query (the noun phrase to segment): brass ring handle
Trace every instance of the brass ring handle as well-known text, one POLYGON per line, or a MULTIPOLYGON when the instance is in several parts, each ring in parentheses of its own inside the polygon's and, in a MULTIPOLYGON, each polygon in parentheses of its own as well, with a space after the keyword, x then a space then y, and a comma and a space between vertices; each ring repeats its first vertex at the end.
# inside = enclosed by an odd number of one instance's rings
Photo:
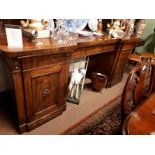
POLYGON ((46 88, 43 92, 43 95, 44 97, 49 95, 50 93, 49 89, 46 88))

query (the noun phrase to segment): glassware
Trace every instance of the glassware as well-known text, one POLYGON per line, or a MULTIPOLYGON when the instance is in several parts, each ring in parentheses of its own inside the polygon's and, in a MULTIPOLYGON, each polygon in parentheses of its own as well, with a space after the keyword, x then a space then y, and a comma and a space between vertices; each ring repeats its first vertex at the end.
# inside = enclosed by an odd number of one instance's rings
POLYGON ((72 32, 69 32, 69 43, 72 44, 76 44, 78 39, 78 33, 76 32, 77 30, 77 24, 78 20, 76 19, 71 20, 73 21, 72 24, 73 24, 72 27, 72 32))
POLYGON ((48 26, 47 28, 51 33, 54 29, 54 23, 53 19, 49 19, 48 22, 48 26))
POLYGON ((56 22, 56 27, 53 32, 53 39, 59 44, 63 45, 67 44, 67 42, 69 35, 69 31, 68 33, 65 29, 65 20, 63 19, 58 19, 56 22))
POLYGON ((69 44, 77 44, 77 42, 79 34, 78 33, 70 32, 69 33, 69 39, 68 37, 69 41, 68 39, 69 44))
POLYGON ((55 41, 59 44, 62 45, 71 44, 75 44, 77 43, 78 35, 78 34, 74 32, 76 29, 77 22, 76 18, 74 21, 73 19, 73 30, 74 30, 73 32, 69 32, 66 28, 66 20, 64 19, 58 19, 56 22, 56 27, 53 32, 52 36, 55 41))

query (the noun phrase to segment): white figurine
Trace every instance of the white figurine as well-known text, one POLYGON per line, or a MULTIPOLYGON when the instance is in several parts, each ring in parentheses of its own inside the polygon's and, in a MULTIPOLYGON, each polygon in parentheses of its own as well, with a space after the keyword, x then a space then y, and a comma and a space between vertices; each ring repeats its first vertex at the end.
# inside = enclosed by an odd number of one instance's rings
POLYGON ((75 92, 76 92, 75 98, 78 99, 79 93, 78 95, 79 89, 79 85, 82 79, 85 75, 86 73, 86 69, 82 68, 82 69, 75 68, 71 76, 71 80, 69 85, 69 89, 71 92, 71 99, 73 97, 75 92))

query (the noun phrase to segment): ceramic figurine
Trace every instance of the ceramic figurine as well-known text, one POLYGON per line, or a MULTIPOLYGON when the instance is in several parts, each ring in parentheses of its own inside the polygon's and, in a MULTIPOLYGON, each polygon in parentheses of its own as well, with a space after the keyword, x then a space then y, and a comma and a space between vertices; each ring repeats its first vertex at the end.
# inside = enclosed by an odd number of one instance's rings
POLYGON ((79 95, 79 86, 82 79, 85 75, 86 73, 86 69, 83 68, 81 69, 76 68, 73 72, 71 78, 71 80, 69 85, 69 89, 71 92, 71 96, 70 96, 72 99, 75 93, 75 99, 78 99, 79 95))
POLYGON ((126 27, 125 34, 123 38, 126 39, 130 39, 130 38, 134 31, 134 19, 128 19, 126 27))
POLYGON ((98 20, 97 31, 98 33, 102 33, 102 19, 100 19, 98 20))
POLYGON ((70 65, 71 77, 68 89, 69 90, 68 94, 67 101, 78 104, 80 100, 80 98, 84 85, 86 73, 88 65, 89 57, 88 58, 84 58, 75 62, 70 65))
POLYGON ((140 38, 142 35, 144 31, 145 26, 146 24, 145 25, 145 20, 144 19, 140 19, 139 22, 138 21, 135 27, 136 31, 135 32, 135 36, 138 38, 140 38))
POLYGON ((118 19, 119 20, 111 20, 111 21, 110 25, 109 22, 107 25, 109 33, 109 35, 114 37, 115 38, 122 38, 124 35, 125 34, 123 30, 125 29, 125 25, 123 20, 123 23, 122 20, 118 19))
POLYGON ((26 22, 23 20, 21 20, 21 23, 22 27, 27 28, 31 30, 45 30, 45 29, 48 25, 48 21, 40 19, 27 19, 26 22))

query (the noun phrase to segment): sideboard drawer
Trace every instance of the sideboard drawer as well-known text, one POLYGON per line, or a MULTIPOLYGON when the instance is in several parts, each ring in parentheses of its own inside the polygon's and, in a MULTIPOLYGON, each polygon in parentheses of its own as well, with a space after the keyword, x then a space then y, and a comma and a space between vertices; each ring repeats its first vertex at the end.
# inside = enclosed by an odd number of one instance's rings
POLYGON ((77 49, 72 52, 71 53, 70 58, 73 59, 79 58, 87 56, 95 55, 97 54, 111 52, 116 52, 117 50, 117 46, 119 45, 115 44, 104 44, 106 45, 92 46, 88 47, 84 48, 85 47, 79 48, 77 49))
POLYGON ((134 44, 124 44, 122 47, 122 51, 125 50, 133 49, 134 48, 134 44))
POLYGON ((55 64, 62 63, 69 59, 70 54, 69 52, 65 52, 63 53, 59 54, 61 53, 51 54, 43 55, 35 56, 25 57, 20 60, 22 60, 22 64, 23 70, 35 69, 36 68, 44 67, 55 64))

